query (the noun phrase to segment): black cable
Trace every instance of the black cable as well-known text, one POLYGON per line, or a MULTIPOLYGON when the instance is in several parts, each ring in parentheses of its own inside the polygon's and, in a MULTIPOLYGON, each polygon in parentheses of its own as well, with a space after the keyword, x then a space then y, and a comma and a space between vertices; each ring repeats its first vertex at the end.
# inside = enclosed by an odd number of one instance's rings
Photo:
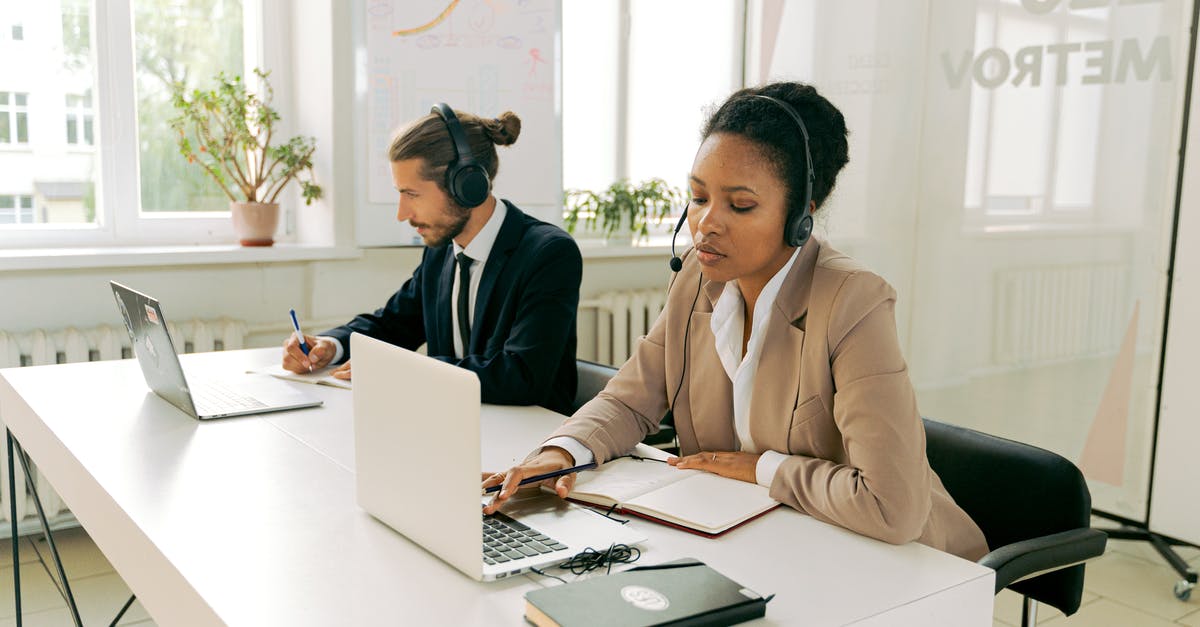
POLYGON ((610 574, 612 564, 632 563, 640 559, 641 553, 638 548, 622 544, 611 544, 606 551, 601 552, 589 547, 558 565, 557 568, 569 571, 578 576, 603 567, 610 574))
POLYGON ((565 584, 568 582, 560 577, 546 572, 535 567, 531 567, 530 571, 542 576, 555 579, 565 584))
POLYGON ((703 283, 703 274, 701 273, 698 278, 697 289, 689 313, 685 327, 685 331, 683 351, 683 365, 676 391, 669 405, 668 412, 664 419, 669 419, 669 423, 672 427, 675 433, 675 449, 679 452, 678 429, 675 424, 674 415, 673 411, 686 376, 688 361, 688 348, 690 333, 690 324, 703 283))

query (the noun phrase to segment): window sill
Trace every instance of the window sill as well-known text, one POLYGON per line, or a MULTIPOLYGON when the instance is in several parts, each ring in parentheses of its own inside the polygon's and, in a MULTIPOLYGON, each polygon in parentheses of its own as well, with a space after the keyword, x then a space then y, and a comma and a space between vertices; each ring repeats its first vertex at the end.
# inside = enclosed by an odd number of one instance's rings
POLYGON ((289 244, 277 244, 271 247, 243 247, 235 245, 118 247, 22 249, 0 250, 0 270, 24 271, 93 268, 232 264, 278 263, 308 261, 358 259, 364 254, 359 248, 289 244))
MULTIPOLYGON (((635 244, 628 240, 605 240, 601 238, 575 238, 584 259, 657 257, 669 258, 670 254, 670 235, 651 235, 648 239, 635 244)), ((691 244, 685 238, 681 238, 677 245, 681 255, 691 244)))

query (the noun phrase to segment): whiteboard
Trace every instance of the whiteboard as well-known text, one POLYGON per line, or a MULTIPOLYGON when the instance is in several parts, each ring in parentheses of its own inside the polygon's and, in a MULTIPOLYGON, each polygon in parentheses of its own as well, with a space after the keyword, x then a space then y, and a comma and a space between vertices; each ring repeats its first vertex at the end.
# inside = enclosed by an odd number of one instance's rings
POLYGON ((396 196, 386 151, 394 133, 406 123, 428 113, 436 102, 447 102, 451 107, 490 118, 510 109, 522 119, 522 131, 513 146, 497 147, 500 165, 493 192, 543 221, 562 224, 561 43, 561 13, 559 0, 363 0, 357 3, 355 25, 356 56, 356 238, 359 246, 421 245, 414 229, 395 220, 396 196))
MULTIPOLYGON (((1149 530, 1200 545, 1200 484, 1196 480, 1198 468, 1197 451, 1200 447, 1200 367, 1200 324, 1200 220, 1194 209, 1200 200, 1200 158, 1184 159, 1183 183, 1175 245, 1175 254, 1168 324, 1165 341, 1158 428, 1148 524, 1149 530)), ((1190 124, 1186 139, 1186 149, 1193 154, 1200 146, 1200 124, 1190 124)), ((1200 119, 1200 98, 1192 98, 1190 115, 1192 120, 1200 119)))

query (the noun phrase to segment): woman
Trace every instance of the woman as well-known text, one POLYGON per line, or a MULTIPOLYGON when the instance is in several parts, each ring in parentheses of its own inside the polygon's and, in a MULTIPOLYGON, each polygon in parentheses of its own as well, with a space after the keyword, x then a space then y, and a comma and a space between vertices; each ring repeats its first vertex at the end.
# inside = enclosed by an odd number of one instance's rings
MULTIPOLYGON (((988 552, 982 532, 948 494, 926 459, 923 426, 897 338, 894 316, 895 292, 885 281, 819 239, 783 234, 826 201, 847 158, 846 127, 841 113, 809 85, 778 83, 735 93, 708 119, 690 177, 691 197, 687 215, 694 242, 670 288, 665 309, 628 362, 597 397, 581 408, 521 465, 486 478, 483 486, 504 485, 485 513, 495 511, 525 477, 595 461, 602 463, 625 453, 656 427, 668 409, 673 413, 681 454, 669 463, 767 486, 773 498, 813 517, 894 544, 916 541, 974 560, 988 552)), ((575 483, 573 474, 552 482, 557 495, 564 497, 575 483)))

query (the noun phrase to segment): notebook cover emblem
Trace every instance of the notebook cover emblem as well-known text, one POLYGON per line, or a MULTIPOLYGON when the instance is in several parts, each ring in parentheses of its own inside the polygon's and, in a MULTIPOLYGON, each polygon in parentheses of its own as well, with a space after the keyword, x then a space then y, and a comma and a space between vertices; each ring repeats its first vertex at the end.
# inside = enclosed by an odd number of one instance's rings
POLYGON ((668 598, 660 592, 643 586, 632 585, 623 587, 620 592, 621 596, 626 602, 640 609, 650 611, 662 611, 667 609, 670 604, 668 598))

